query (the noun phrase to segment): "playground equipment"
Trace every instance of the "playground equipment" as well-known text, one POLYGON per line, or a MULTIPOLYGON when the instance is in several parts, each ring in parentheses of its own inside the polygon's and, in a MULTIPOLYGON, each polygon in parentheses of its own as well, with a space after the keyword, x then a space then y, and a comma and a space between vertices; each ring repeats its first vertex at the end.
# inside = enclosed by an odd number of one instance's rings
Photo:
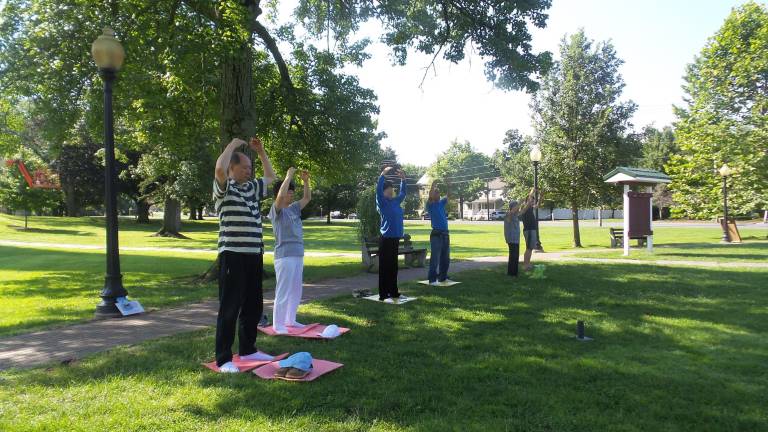
POLYGON ((623 204, 624 212, 623 235, 623 247, 625 256, 629 256, 630 246, 630 239, 645 238, 647 247, 649 252, 653 252, 652 207, 653 187, 658 184, 671 183, 670 177, 659 171, 640 168, 618 167, 604 176, 604 182, 623 185, 623 204), (633 191, 632 189, 644 188, 646 192, 633 191))
POLYGON ((9 167, 17 166, 23 177, 30 188, 53 189, 60 189, 58 178, 56 175, 47 170, 38 168, 31 174, 21 159, 10 159, 6 161, 6 166, 9 167))

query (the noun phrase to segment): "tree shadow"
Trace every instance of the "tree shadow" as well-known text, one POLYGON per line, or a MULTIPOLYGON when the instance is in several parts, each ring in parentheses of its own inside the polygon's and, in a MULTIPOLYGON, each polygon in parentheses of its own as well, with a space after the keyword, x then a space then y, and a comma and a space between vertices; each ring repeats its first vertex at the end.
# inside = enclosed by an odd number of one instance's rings
MULTIPOLYGON (((765 334, 765 311, 750 311, 764 300, 755 282, 765 278, 765 273, 637 265, 567 263, 546 265, 546 279, 505 279, 501 267, 461 273, 464 283, 450 288, 403 284, 403 290, 420 298, 401 306, 386 305, 345 296, 303 306, 299 317, 306 322, 326 322, 352 327, 351 332, 331 342, 279 337, 258 337, 259 348, 271 353, 309 351, 316 357, 345 363, 344 368, 309 384, 263 381, 246 374, 230 376, 216 375, 198 365, 212 357, 213 329, 189 333, 95 356, 73 367, 56 367, 49 372, 38 370, 5 380, 4 387, 15 391, 38 386, 65 396, 97 381, 105 402, 141 398, 140 392, 120 392, 115 377, 132 385, 153 386, 163 382, 163 389, 172 397, 195 391, 204 392, 206 400, 191 400, 174 409, 184 412, 180 420, 193 424, 264 419, 273 427, 300 429, 310 423, 318 430, 378 424, 397 430, 503 429, 520 430, 641 430, 683 429, 700 430, 762 430, 768 425, 764 415, 766 378, 753 372, 768 359, 768 347, 761 335, 765 334), (581 344, 575 338, 575 320, 584 318, 594 342, 581 344)), ((149 408, 148 415, 163 415, 149 408)))
POLYGON ((40 228, 32 227, 24 228, 23 226, 7 225, 8 227, 16 230, 21 232, 33 234, 57 234, 68 235, 89 236, 93 236, 96 234, 89 232, 76 230, 60 229, 56 229, 40 228))

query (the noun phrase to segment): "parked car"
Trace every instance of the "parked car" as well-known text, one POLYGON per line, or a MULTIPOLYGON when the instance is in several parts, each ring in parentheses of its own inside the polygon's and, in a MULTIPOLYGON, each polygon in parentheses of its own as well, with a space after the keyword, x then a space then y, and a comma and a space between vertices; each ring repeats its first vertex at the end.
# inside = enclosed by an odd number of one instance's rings
POLYGON ((331 211, 330 216, 333 219, 342 219, 346 216, 340 211, 331 211))
POLYGON ((358 217, 359 216, 355 213, 350 213, 347 217, 347 219, 357 219, 358 217))
POLYGON ((506 213, 505 211, 501 211, 497 210, 492 212, 491 211, 490 218, 492 220, 503 220, 506 215, 506 213))

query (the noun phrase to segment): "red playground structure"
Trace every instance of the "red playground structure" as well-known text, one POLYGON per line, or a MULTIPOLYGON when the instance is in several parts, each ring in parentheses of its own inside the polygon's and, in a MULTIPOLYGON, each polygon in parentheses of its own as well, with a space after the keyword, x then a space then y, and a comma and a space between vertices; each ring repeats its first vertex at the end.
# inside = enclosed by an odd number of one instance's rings
POLYGON ((30 188, 51 189, 60 189, 59 181, 57 176, 49 171, 44 169, 37 169, 31 174, 21 159, 10 159, 6 161, 6 166, 11 167, 16 165, 30 188))

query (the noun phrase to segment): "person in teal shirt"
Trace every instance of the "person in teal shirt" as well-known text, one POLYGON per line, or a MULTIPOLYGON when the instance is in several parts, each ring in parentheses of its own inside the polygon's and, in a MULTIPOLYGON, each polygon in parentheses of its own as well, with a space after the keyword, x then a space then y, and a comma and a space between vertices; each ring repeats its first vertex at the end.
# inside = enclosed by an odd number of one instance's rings
POLYGON ((432 183, 427 203, 427 211, 429 212, 432 229, 430 236, 430 244, 431 252, 428 276, 429 285, 435 285, 449 280, 447 274, 450 261, 450 239, 448 227, 447 212, 446 207, 448 200, 448 196, 441 198, 436 181, 432 183))

